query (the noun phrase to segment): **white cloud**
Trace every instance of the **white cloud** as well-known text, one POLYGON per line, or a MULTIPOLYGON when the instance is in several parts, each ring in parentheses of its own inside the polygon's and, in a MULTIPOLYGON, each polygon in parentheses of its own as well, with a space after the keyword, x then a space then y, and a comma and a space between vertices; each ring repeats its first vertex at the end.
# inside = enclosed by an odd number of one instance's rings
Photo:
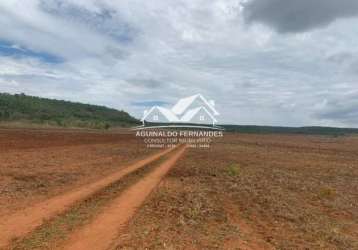
MULTIPOLYGON (((261 25, 247 26, 243 19, 243 8, 237 0, 203 1, 199 0, 165 1, 161 0, 145 1, 134 0, 118 1, 33 0, 21 1, 10 0, 0 3, 0 26, 0 41, 6 41, 21 49, 50 54, 63 58, 63 63, 49 63, 42 59, 29 56, 2 56, 0 47, 0 91, 17 92, 102 104, 129 111, 138 116, 142 114, 141 107, 130 105, 135 101, 156 100, 174 103, 178 98, 199 92, 215 100, 222 113, 221 121, 243 124, 289 125, 303 125, 348 124, 348 120, 336 115, 329 121, 329 114, 319 104, 337 97, 337 91, 346 92, 356 88, 357 73, 354 69, 357 58, 356 34, 350 32, 358 23, 355 19, 338 21, 323 29, 319 29, 302 34, 280 35, 261 25), (338 64, 338 60, 345 60, 345 65, 338 64), (316 113, 325 112, 324 118, 316 113)), ((358 126, 350 121, 349 126, 358 126)))

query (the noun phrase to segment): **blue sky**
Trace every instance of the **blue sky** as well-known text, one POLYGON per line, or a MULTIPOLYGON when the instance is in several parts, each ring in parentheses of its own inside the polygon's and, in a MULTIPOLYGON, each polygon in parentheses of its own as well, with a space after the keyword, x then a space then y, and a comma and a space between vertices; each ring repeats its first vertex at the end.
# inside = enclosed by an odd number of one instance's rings
POLYGON ((343 126, 358 127, 358 33, 354 31, 358 24, 358 2, 354 0, 300 0, 220 0, 206 1, 202 0, 154 1, 125 0, 121 1, 69 0, 9 0, 0 2, 0 92, 19 93, 104 105, 125 110, 139 118, 147 106, 156 104, 171 106, 180 98, 201 93, 209 99, 214 99, 220 113, 219 122, 224 123, 297 126, 310 125, 343 126))
POLYGON ((148 107, 159 106, 164 107, 170 105, 169 103, 162 101, 135 101, 137 102, 132 102, 133 107, 134 106, 138 106, 147 108, 148 107))
POLYGON ((54 55, 44 52, 31 50, 21 47, 20 46, 10 42, 0 40, 0 56, 6 57, 23 58, 33 58, 42 61, 46 63, 62 63, 63 59, 54 55))

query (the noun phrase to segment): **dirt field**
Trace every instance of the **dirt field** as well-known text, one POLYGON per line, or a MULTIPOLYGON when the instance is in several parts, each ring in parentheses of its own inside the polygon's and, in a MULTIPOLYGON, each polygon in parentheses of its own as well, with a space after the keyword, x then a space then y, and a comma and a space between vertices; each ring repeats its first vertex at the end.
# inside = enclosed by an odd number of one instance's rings
POLYGON ((131 134, 115 134, 70 130, 31 130, 1 129, 0 135, 0 216, 31 205, 46 198, 72 189, 83 184, 91 182, 116 170, 127 163, 144 157, 154 151, 136 145, 140 143, 131 134))
MULTIPOLYGON (((14 239, 7 249, 78 249, 89 244, 94 249, 358 249, 358 137, 331 137, 317 136, 225 134, 224 138, 216 141, 210 149, 186 149, 185 153, 179 148, 162 156, 159 160, 147 161, 146 166, 118 178, 106 187, 55 216, 25 236, 14 239), (95 240, 97 245, 88 240, 95 240), (102 243, 97 237, 103 238, 102 243)), ((0 216, 10 217, 14 214, 57 195, 66 193, 78 187, 85 187, 108 176, 112 176, 128 164, 137 164, 140 159, 147 159, 161 151, 149 150, 131 134, 102 133, 70 131, 20 130, 0 130, 0 216)))
POLYGON ((162 184, 141 209, 130 223, 125 232, 118 236, 118 243, 116 249, 140 249, 358 249, 358 137, 341 137, 337 138, 313 136, 273 135, 240 135, 226 136, 222 141, 218 142, 209 150, 190 150, 184 159, 177 164, 162 184))

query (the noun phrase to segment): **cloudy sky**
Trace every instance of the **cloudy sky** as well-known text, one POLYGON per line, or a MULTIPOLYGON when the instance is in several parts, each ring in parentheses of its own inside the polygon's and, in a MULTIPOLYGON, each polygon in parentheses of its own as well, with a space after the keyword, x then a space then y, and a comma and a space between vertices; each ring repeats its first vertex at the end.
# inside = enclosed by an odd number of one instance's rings
POLYGON ((125 110, 139 118, 147 106, 158 104, 170 106, 179 98, 199 93, 211 99, 215 99, 217 108, 221 114, 219 121, 223 123, 294 126, 311 125, 342 126, 358 127, 358 0, 350 0, 175 0, 123 0, 119 1, 105 0, 101 1, 87 0, 7 0, 0 3, 0 92, 18 93, 104 105, 125 110))

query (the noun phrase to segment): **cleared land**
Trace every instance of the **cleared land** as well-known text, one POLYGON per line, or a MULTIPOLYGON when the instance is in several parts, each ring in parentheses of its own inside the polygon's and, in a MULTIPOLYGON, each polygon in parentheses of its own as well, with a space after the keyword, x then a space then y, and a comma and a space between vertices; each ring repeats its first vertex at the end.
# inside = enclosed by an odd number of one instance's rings
POLYGON ((129 224, 126 232, 118 235, 118 243, 114 249, 142 249, 358 249, 358 137, 335 137, 276 135, 238 135, 227 135, 208 150, 189 150, 184 159, 178 163, 129 224))
MULTIPOLYGON (((179 160, 180 148, 126 175, 77 203, 72 205, 70 209, 48 219, 26 236, 14 239, 9 249, 69 249, 88 232, 96 235, 96 224, 107 223, 106 234, 110 239, 91 249, 358 249, 358 137, 351 136, 337 137, 322 136, 231 134, 226 133, 223 139, 215 141, 210 149, 188 149, 179 160), (162 173, 163 165, 168 167, 162 173), (113 213, 113 221, 108 215, 113 213)), ((9 217, 44 200, 96 182, 119 171, 130 164, 159 152, 146 149, 132 134, 101 133, 70 131, 0 130, 0 205, 0 214, 9 217)))
POLYGON ((30 206, 49 197, 72 190, 77 187, 90 183, 118 170, 130 163, 144 158, 156 151, 137 146, 139 142, 131 134, 116 134, 69 130, 11 130, 5 129, 0 131, 0 217, 5 215, 30 206))
POLYGON ((118 232, 129 220, 152 191, 183 154, 186 148, 182 146, 174 155, 164 162, 153 171, 132 186, 130 187, 117 198, 92 222, 74 234, 68 244, 63 247, 66 249, 106 249, 110 247, 118 232))
POLYGON ((11 216, 2 218, 0 222, 0 230, 1 234, 0 243, 0 247, 5 246, 13 239, 19 238, 24 236, 43 224, 43 221, 50 219, 59 214, 65 212, 77 203, 79 203, 92 196, 116 182, 155 161, 172 150, 170 149, 155 154, 137 162, 122 168, 117 172, 113 173, 108 176, 101 179, 90 184, 85 185, 70 191, 45 200, 11 215, 11 216))

